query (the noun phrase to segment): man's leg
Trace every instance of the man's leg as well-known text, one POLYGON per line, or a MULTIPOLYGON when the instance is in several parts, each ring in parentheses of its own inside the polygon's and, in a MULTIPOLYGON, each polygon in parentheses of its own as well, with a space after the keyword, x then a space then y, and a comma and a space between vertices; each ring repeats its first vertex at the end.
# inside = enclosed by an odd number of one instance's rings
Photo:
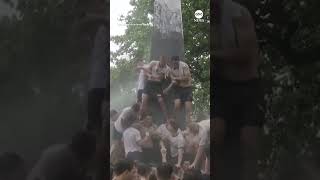
POLYGON ((185 104, 186 122, 187 124, 191 122, 192 110, 192 101, 186 101, 185 104))
POLYGON ((242 155, 243 163, 242 168, 243 166, 242 175, 242 180, 257 180, 258 168, 258 163, 257 165, 259 151, 259 147, 258 143, 260 134, 260 128, 257 126, 246 126, 241 129, 241 138, 240 136, 242 151, 242 155))
POLYGON ((97 136, 100 134, 102 126, 102 107, 103 101, 105 97, 105 89, 101 88, 94 88, 96 89, 91 89, 88 93, 88 121, 86 125, 87 130, 94 132, 97 136))
POLYGON ((141 118, 147 111, 147 106, 149 98, 149 96, 147 94, 143 93, 142 96, 142 100, 141 107, 139 113, 139 120, 141 120, 141 118))
POLYGON ((174 102, 174 114, 177 118, 178 117, 181 109, 181 100, 179 99, 175 99, 174 102))
POLYGON ((157 97, 159 104, 161 109, 164 114, 166 120, 168 120, 168 114, 166 106, 163 98, 161 94, 158 94, 157 97))
POLYGON ((214 179, 220 180, 224 180, 225 178, 224 155, 224 146, 225 142, 224 142, 226 131, 226 127, 225 120, 224 120, 221 118, 214 118, 213 121, 213 146, 213 173, 214 179))

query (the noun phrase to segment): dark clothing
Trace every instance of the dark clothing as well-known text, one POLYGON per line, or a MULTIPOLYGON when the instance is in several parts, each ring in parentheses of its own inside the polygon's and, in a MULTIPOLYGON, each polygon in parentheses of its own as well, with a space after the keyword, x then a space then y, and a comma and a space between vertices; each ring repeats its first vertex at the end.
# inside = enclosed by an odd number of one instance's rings
POLYGON ((163 91, 162 84, 161 82, 151 81, 147 80, 144 88, 143 93, 152 97, 158 97, 156 96, 161 95, 162 97, 163 91))
POLYGON ((102 105, 104 100, 106 96, 106 89, 102 88, 93 88, 95 89, 91 89, 88 93, 88 121, 86 127, 87 129, 91 131, 93 130, 99 132, 101 131, 102 125, 102 105))
POLYGON ((263 103, 263 92, 261 87, 261 83, 259 79, 254 79, 246 81, 238 82, 231 81, 219 79, 215 79, 213 82, 213 113, 214 117, 219 117, 225 119, 227 129, 227 133, 236 132, 241 128, 245 126, 256 126, 260 127, 264 124, 263 103))
POLYGON ((143 156, 142 152, 141 152, 135 151, 137 152, 128 152, 127 157, 128 160, 136 161, 140 162, 144 159, 142 158, 143 156))
POLYGON ((193 99, 192 94, 192 87, 184 87, 174 86, 173 89, 174 97, 175 101, 176 99, 180 99, 182 103, 189 101, 190 103, 193 99))
POLYGON ((143 148, 143 163, 148 164, 155 164, 159 162, 161 162, 161 158, 159 149, 153 148, 143 148))

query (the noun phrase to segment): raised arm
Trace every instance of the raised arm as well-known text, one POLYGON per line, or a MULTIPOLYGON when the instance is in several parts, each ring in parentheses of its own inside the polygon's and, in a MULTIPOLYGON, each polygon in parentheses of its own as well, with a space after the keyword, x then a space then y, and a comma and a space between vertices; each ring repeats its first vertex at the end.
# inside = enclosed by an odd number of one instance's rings
POLYGON ((137 68, 139 70, 143 70, 145 73, 150 74, 151 72, 151 70, 152 62, 146 65, 138 65, 137 68))

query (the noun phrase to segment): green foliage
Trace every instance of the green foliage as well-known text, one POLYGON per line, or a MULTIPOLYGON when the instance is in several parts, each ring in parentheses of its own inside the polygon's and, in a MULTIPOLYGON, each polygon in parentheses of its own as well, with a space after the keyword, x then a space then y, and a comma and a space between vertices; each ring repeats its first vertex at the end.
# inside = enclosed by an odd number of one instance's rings
MULTIPOLYGON (((194 22, 194 12, 198 9, 204 10, 204 18, 209 19, 209 2, 204 0, 197 1, 185 0, 182 3, 182 11, 185 53, 185 60, 190 66, 193 77, 195 90, 194 91, 194 107, 195 114, 198 114, 209 111, 210 95, 210 77, 209 70, 210 65, 209 60, 209 24, 194 22)), ((131 26, 129 25, 126 30, 125 34, 120 36, 111 37, 112 41, 119 45, 120 47, 118 51, 111 54, 111 60, 116 65, 111 71, 111 81, 115 83, 113 86, 114 90, 111 90, 111 97, 121 96, 126 94, 130 97, 135 96, 132 90, 135 86, 135 84, 129 85, 129 82, 137 82, 137 72, 132 70, 135 67, 134 62, 143 59, 149 62, 150 56, 152 26, 131 26), (123 92, 119 94, 119 84, 122 87, 126 86, 123 92), (119 71, 123 73, 122 77, 118 76, 119 71)), ((126 24, 137 24, 141 23, 146 24, 150 24, 153 11, 153 1, 147 0, 136 0, 130 2, 133 7, 133 10, 129 12, 127 16, 122 19, 126 24)), ((114 102, 110 102, 115 106, 120 107, 114 102)), ((118 102, 121 103, 129 103, 127 102, 118 102)))
MULTIPOLYGON (((319 139, 320 125, 318 121, 320 113, 319 104, 320 100, 319 95, 320 90, 319 81, 320 70, 318 49, 320 49, 319 32, 320 19, 318 14, 319 2, 310 0, 310 1, 271 0, 269 1, 262 1, 253 6, 249 2, 247 5, 251 11, 255 19, 256 23, 257 32, 261 48, 261 53, 264 57, 264 62, 261 68, 261 74, 264 79, 267 93, 266 98, 267 105, 266 110, 265 142, 263 168, 266 175, 276 174, 282 169, 286 168, 284 164, 279 164, 285 152, 290 154, 294 157, 303 157, 313 154, 313 156, 319 153, 319 149, 314 148, 319 145, 319 139)), ((267 180, 275 177, 267 176, 267 180)))

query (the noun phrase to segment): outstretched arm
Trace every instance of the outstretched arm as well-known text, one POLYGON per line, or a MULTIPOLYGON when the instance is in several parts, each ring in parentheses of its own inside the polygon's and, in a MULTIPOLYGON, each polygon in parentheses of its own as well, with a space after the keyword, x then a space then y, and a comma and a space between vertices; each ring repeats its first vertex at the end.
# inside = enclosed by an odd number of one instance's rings
POLYGON ((195 168, 196 166, 199 162, 199 161, 203 154, 204 150, 204 146, 199 146, 196 156, 193 162, 190 166, 191 168, 195 168))
POLYGON ((183 153, 183 148, 180 148, 178 151, 178 161, 176 165, 177 167, 181 167, 182 159, 183 159, 183 155, 184 151, 183 153))

